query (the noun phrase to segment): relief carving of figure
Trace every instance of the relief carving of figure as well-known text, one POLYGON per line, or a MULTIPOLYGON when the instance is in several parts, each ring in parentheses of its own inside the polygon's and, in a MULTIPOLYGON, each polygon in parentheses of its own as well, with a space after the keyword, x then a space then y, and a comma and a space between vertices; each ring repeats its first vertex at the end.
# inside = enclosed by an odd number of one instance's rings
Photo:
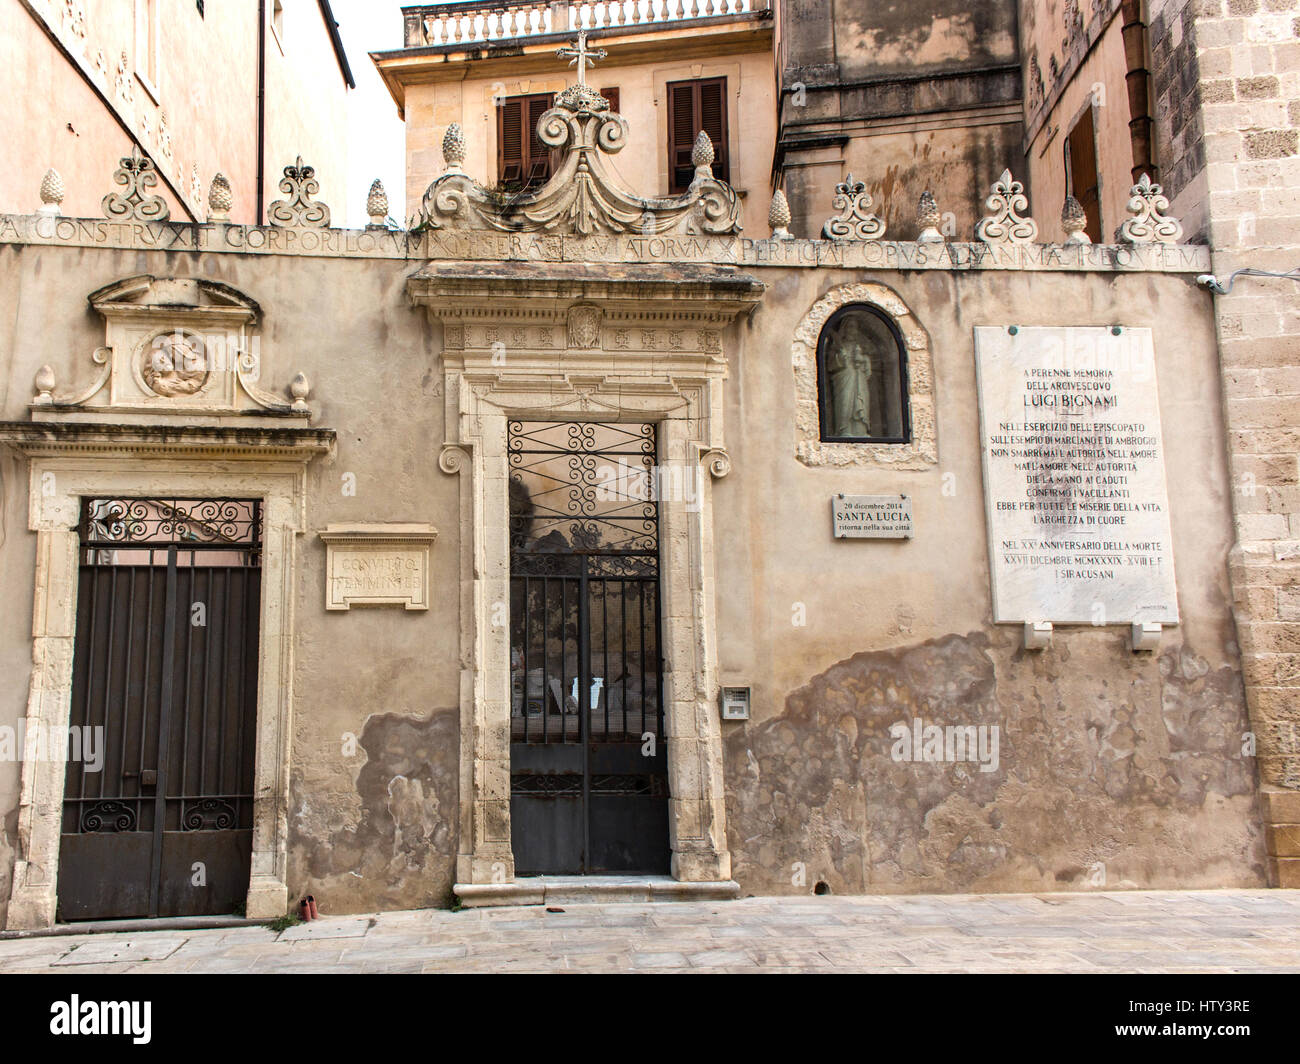
POLYGON ((168 397, 192 395, 200 391, 206 382, 208 374, 205 354, 200 340, 191 334, 170 333, 155 338, 144 354, 141 367, 141 375, 148 388, 158 395, 168 397))

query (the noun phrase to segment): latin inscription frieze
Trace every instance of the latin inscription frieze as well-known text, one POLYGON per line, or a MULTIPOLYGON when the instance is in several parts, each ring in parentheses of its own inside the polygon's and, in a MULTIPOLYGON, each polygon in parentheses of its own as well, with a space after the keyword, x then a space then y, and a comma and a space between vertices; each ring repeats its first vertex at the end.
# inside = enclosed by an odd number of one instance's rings
POLYGON ((980 242, 921 243, 885 241, 778 240, 737 236, 649 236, 626 234, 581 236, 494 232, 315 229, 184 222, 146 223, 40 215, 0 215, 0 243, 155 250, 393 259, 521 262, 700 263, 754 267, 897 269, 1123 272, 1207 272, 1210 267, 1208 249, 1199 245, 1022 245, 996 247, 980 242))

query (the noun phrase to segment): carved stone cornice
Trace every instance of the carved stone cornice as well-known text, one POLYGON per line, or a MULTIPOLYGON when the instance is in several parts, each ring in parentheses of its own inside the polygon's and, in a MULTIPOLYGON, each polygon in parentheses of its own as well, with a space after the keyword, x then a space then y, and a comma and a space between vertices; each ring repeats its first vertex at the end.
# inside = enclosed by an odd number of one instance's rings
POLYGON ((30 458, 60 455, 129 455, 139 457, 185 456, 257 461, 292 460, 304 463, 333 451, 337 432, 325 428, 179 425, 153 425, 71 422, 0 422, 0 443, 30 458))
POLYGON ((430 316, 448 323, 481 320, 557 323, 573 304, 594 305, 625 319, 650 321, 666 315, 665 320, 727 323, 752 310, 762 299, 766 286, 755 277, 731 268, 683 265, 646 270, 606 266, 599 274, 586 265, 557 264, 550 266, 502 263, 448 268, 429 266, 409 277, 406 290, 413 305, 427 307, 430 316))

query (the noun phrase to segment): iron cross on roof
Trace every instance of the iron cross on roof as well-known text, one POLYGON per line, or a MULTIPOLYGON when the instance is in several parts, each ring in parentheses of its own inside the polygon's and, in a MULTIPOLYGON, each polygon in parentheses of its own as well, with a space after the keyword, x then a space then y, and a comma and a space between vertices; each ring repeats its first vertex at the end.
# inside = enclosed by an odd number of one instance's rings
POLYGON ((579 85, 586 86, 585 76, 587 67, 592 66, 596 60, 605 58, 608 53, 603 47, 589 50, 586 45, 587 35, 586 30, 580 30, 576 47, 564 47, 557 50, 557 57, 570 59, 570 66, 577 65, 577 80, 579 85))

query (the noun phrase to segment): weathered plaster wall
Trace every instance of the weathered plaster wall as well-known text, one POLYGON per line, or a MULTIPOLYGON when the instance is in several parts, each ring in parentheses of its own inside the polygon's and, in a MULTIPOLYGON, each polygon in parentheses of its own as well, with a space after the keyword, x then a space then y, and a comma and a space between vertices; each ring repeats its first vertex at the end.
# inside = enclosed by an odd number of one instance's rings
POLYGON ((929 187, 944 211, 951 212, 949 235, 965 239, 980 216, 974 211, 999 173, 1007 166, 1019 172, 1023 158, 1016 4, 1003 0, 966 4, 945 0, 883 4, 858 0, 845 4, 819 0, 785 0, 780 4, 778 162, 797 235, 819 236, 834 186, 849 173, 886 193, 882 215, 900 238, 914 239, 917 197, 929 187))
MULTIPOLYGON (((843 170, 866 183, 876 202, 873 210, 885 220, 890 239, 914 240, 921 229, 916 220, 918 196, 930 189, 944 217, 943 227, 955 239, 970 240, 984 212, 984 201, 998 175, 1021 156, 1020 126, 1002 121, 987 121, 978 113, 969 113, 965 126, 911 122, 874 129, 870 136, 853 138, 845 144, 843 170)), ((808 172, 825 182, 805 190, 802 199, 809 212, 805 229, 791 229, 798 235, 820 237, 823 223, 838 212, 831 209, 836 175, 822 170, 808 172)))
POLYGON ((754 685, 754 720, 724 725, 729 834, 736 877, 748 893, 798 892, 823 879, 834 890, 1042 890, 1084 887, 1092 865, 1102 862, 1109 886, 1261 885, 1265 872, 1253 759, 1241 756, 1247 723, 1225 566, 1232 533, 1209 298, 1187 277, 1124 279, 1070 276, 877 274, 902 297, 929 334, 935 359, 939 461, 931 470, 807 469, 795 459, 789 339, 793 322, 825 292, 862 274, 766 274, 771 290, 743 335, 728 393, 728 437, 736 472, 714 488, 719 594, 720 683, 754 685), (975 325, 1064 324, 1153 326, 1182 624, 1165 633, 1159 655, 1133 655, 1124 629, 1058 629, 1052 648, 1037 656, 1020 650, 1019 631, 992 627, 972 340, 975 325), (999 771, 981 774, 973 765, 895 764, 888 725, 915 715, 929 724, 998 724, 1002 741, 999 771), (827 506, 832 493, 910 493, 917 536, 907 542, 832 540, 827 506), (793 886, 794 862, 806 864, 806 887, 793 886))
MULTIPOLYGON (((311 379, 321 411, 314 423, 338 429, 337 455, 309 466, 307 486, 308 531, 297 540, 301 578, 295 600, 293 757, 289 831, 291 896, 310 891, 333 913, 449 903, 457 835, 458 769, 458 613, 454 589, 459 575, 458 484, 437 468, 437 444, 443 437, 437 345, 424 316, 409 308, 403 282, 417 264, 398 261, 320 260, 312 263, 272 256, 60 251, 0 247, 0 303, 6 323, 0 329, 0 417, 26 420, 32 373, 49 361, 69 388, 92 380, 90 353, 104 341, 103 321, 85 303, 88 291, 142 271, 222 280, 256 299, 266 312, 261 334, 264 384, 278 392, 299 369, 311 379), (432 606, 428 612, 378 610, 325 611, 324 545, 315 534, 327 524, 367 521, 432 522, 439 530, 431 567, 432 606), (344 494, 344 473, 355 477, 355 494, 344 494)), ((0 725, 14 725, 24 712, 31 666, 32 582, 35 536, 27 531, 27 479, 18 462, 6 455, 3 462, 3 542, 0 546, 0 593, 11 606, 0 618, 0 725)), ((0 849, 0 881, 10 875, 21 764, 0 761, 0 811, 6 831, 0 849)))
MULTIPOLYGON (((320 189, 317 199, 330 205, 337 215, 334 225, 342 225, 346 216, 345 203, 347 188, 347 90, 319 6, 314 2, 284 3, 284 30, 280 37, 268 29, 266 40, 266 142, 264 203, 284 198, 278 187, 284 167, 292 164, 297 156, 315 167, 320 189)), ((257 18, 246 17, 243 36, 255 44, 253 30, 257 18)), ((248 86, 248 97, 256 104, 256 74, 248 86)), ((254 136, 255 125, 248 130, 248 138, 254 136)), ((211 175, 204 175, 205 190, 211 175)))
MULTIPOLYGON (((839 890, 1064 889, 1084 885, 1083 871, 1102 861, 1109 886, 1257 885, 1264 881, 1253 760, 1238 756, 1247 729, 1224 565, 1232 535, 1209 298, 1185 275, 753 269, 768 286, 764 305, 727 337, 726 435, 734 472, 713 485, 721 683, 753 684, 756 718, 723 727, 730 842, 737 877, 748 893, 808 890, 819 879, 839 890), (1102 324, 1154 327, 1183 625, 1166 633, 1160 655, 1135 657, 1127 648, 1124 629, 1059 631, 1052 649, 1035 657, 1017 650, 1016 632, 992 627, 971 329, 978 324, 1102 324), (791 339, 800 320, 827 290, 850 281, 874 279, 894 289, 910 307, 932 342, 936 386, 939 464, 924 470, 809 468, 796 460, 791 339), (972 766, 899 766, 888 760, 887 725, 916 711, 930 724, 996 723, 1003 729, 999 771, 968 771, 972 766), (907 492, 913 496, 918 536, 912 542, 833 541, 826 511, 831 493, 907 492), (807 864, 807 888, 791 885, 791 863, 807 864)), ((103 342, 103 324, 84 300, 89 290, 140 272, 202 277, 227 282, 258 301, 266 315, 262 326, 263 384, 278 389, 300 369, 312 382, 315 423, 338 431, 337 455, 310 465, 295 607, 293 758, 290 803, 290 895, 311 891, 328 912, 446 903, 456 863, 459 749, 459 482, 437 470, 436 447, 445 438, 438 329, 408 304, 404 279, 421 264, 395 260, 0 246, 0 417, 26 419, 31 379, 44 361, 68 389, 91 378, 91 350, 103 342), (430 611, 324 611, 324 547, 315 534, 331 522, 430 521, 440 530, 433 552, 430 611)), ((10 457, 4 473, 0 594, 11 607, 0 617, 0 724, 14 724, 24 711, 30 664, 33 536, 26 531, 26 481, 10 457)), ((0 886, 11 865, 18 764, 0 763, 0 886)))

